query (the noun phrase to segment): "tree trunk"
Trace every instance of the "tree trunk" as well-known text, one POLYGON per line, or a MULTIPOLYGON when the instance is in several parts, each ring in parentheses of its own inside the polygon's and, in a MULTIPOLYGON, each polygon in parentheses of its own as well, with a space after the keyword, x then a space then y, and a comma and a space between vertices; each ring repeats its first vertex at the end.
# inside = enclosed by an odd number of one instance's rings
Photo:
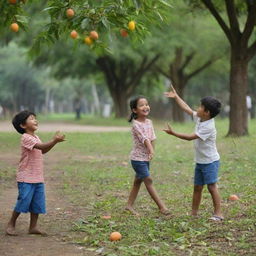
POLYGON ((248 112, 246 104, 246 98, 248 83, 248 62, 247 58, 237 54, 237 50, 232 50, 231 57, 231 61, 230 84, 230 114, 229 119, 230 117, 229 130, 228 135, 233 135, 240 136, 248 134, 248 112))
MULTIPOLYGON (((184 94, 184 89, 186 85, 185 77, 184 73, 184 69, 182 68, 183 64, 183 48, 180 47, 175 49, 175 56, 174 61, 170 64, 170 68, 169 73, 176 91, 181 98, 183 98, 184 94)), ((180 122, 180 123, 184 122, 184 113, 183 111, 176 102, 177 101, 172 101, 172 117, 174 122, 180 122)))
POLYGON ((94 100, 93 103, 95 110, 96 114, 99 115, 101 111, 100 106, 100 102, 96 86, 93 82, 91 89, 92 89, 92 95, 94 100))
MULTIPOLYGON (((185 121, 184 116, 184 112, 176 102, 177 101, 172 101, 172 113, 173 121, 175 122, 179 122, 181 123, 185 121)), ((175 89, 180 97, 183 99, 184 93, 184 87, 186 86, 183 86, 181 81, 175 83, 175 89)))
POLYGON ((128 115, 128 107, 127 103, 128 103, 129 96, 128 96, 124 93, 120 93, 120 94, 115 91, 112 91, 111 93, 114 105, 115 113, 115 117, 118 118, 126 118, 128 115))
POLYGON ((113 100, 114 105, 115 115, 118 118, 126 118, 128 114, 128 101, 129 97, 133 94, 140 81, 143 76, 157 60, 160 57, 157 55, 149 61, 145 56, 141 62, 139 66, 135 65, 135 61, 129 59, 125 60, 116 60, 108 56, 98 58, 96 62, 104 73, 109 91, 113 100))

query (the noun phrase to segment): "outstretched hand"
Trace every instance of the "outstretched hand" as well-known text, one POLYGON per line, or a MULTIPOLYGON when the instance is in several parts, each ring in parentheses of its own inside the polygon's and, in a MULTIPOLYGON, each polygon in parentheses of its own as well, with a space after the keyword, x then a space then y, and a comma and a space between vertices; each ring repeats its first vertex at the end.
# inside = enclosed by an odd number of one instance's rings
POLYGON ((168 134, 173 135, 173 131, 174 132, 170 125, 167 123, 167 129, 162 130, 168 134))
POLYGON ((173 86, 171 84, 171 90, 168 92, 164 92, 164 95, 169 98, 175 98, 177 95, 177 93, 173 86))
POLYGON ((57 131, 55 134, 53 139, 58 143, 58 142, 62 142, 65 141, 65 135, 60 133, 60 131, 57 131))

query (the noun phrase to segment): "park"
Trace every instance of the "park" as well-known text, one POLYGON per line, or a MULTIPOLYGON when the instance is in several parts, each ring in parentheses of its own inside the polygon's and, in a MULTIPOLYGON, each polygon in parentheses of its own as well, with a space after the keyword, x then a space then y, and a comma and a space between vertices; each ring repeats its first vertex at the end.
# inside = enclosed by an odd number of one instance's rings
POLYGON ((0 4, 1 13, 0 18, 1 41, 0 46, 0 246, 0 255, 6 256, 27 255, 49 256, 104 255, 113 256, 146 255, 197 255, 256 255, 256 200, 255 195, 256 175, 255 171, 256 129, 256 14, 256 0, 181 0, 115 0, 44 0, 3 0, 0 4), (66 137, 43 156, 47 214, 40 214, 38 225, 47 235, 28 234, 29 214, 21 214, 17 221, 15 236, 6 235, 6 226, 16 202, 18 194, 16 176, 17 169, 21 160, 21 136, 13 127, 12 120, 16 113, 27 109, 36 114, 36 133, 43 143, 51 140, 57 130, 66 137), (193 141, 182 140, 163 131, 171 124, 172 130, 185 134, 192 134, 196 128, 192 118, 181 109, 176 98, 166 97, 164 93, 171 90, 173 85, 178 95, 195 111, 200 107, 200 100, 207 96, 213 96, 221 102, 221 112, 214 118, 217 134, 216 143, 220 161, 217 186, 220 194, 223 220, 211 221, 213 210, 211 195, 205 186, 197 216, 191 216, 191 209, 195 166, 193 141), (146 183, 142 185, 134 205, 137 215, 125 209, 134 178, 134 171, 129 158, 133 143, 131 132, 133 125, 127 121, 131 113, 128 103, 138 95, 143 95, 148 101, 150 109, 148 118, 152 120, 156 138, 153 158, 150 163, 150 174, 158 194, 168 209, 168 214, 161 213, 148 193, 146 183))

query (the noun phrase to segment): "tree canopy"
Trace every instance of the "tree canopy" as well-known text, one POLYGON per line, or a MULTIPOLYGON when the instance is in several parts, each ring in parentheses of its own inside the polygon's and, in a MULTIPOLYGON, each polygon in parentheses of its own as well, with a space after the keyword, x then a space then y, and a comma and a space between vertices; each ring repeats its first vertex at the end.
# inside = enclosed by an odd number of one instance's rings
MULTIPOLYGON (((62 38, 67 38, 74 29, 77 33, 76 39, 78 43, 87 43, 91 48, 108 50, 108 42, 112 40, 112 35, 117 33, 120 37, 120 29, 125 30, 130 37, 135 41, 140 40, 150 31, 150 27, 154 24, 164 21, 166 15, 171 7, 170 0, 99 0, 95 1, 91 0, 49 0, 45 1, 45 7, 42 11, 49 15, 45 18, 45 22, 42 26, 42 30, 37 35, 34 41, 32 52, 35 54, 39 52, 42 44, 45 43, 50 44, 62 38), (97 32, 97 38, 90 35, 91 31, 97 32), (133 33, 135 29, 137 33, 133 33)), ((26 30, 32 29, 29 21, 30 17, 27 13, 26 5, 36 1, 7 0, 1 2, 0 7, 3 13, 0 18, 0 28, 7 27, 14 23, 26 30)), ((11 30, 16 31, 16 29, 11 30)))

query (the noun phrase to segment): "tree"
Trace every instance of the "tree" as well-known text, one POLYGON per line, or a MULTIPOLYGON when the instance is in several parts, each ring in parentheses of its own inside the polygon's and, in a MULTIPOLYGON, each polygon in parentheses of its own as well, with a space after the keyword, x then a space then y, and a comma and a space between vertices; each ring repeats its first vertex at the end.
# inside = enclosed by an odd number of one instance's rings
MULTIPOLYGON (((128 30, 128 22, 135 21, 136 29, 130 28, 130 35, 135 41, 143 38, 148 32, 152 24, 162 22, 170 5, 170 0, 115 0, 100 0, 96 1, 92 0, 46 0, 47 7, 43 10, 49 14, 45 21, 42 31, 38 34, 34 42, 31 53, 36 54, 39 52, 43 43, 49 44, 64 38, 66 39, 72 30, 76 30, 80 36, 76 39, 80 43, 84 43, 86 37, 90 35, 90 31, 95 30, 100 34, 99 40, 93 40, 91 47, 96 50, 102 48, 107 50, 109 38, 111 36, 111 32, 115 33, 119 32, 122 27, 128 30), (132 32, 135 29, 136 33, 132 32)), ((0 8, 3 12, 0 18, 0 29, 7 27, 14 21, 25 30, 28 26, 28 20, 29 16, 25 16, 26 12, 25 1, 19 1, 15 4, 11 4, 7 1, 0 2, 0 8)))
POLYGON ((141 79, 146 72, 150 70, 151 66, 156 62, 160 55, 156 55, 156 56, 149 60, 147 56, 144 56, 138 65, 134 60, 126 58, 121 59, 117 60, 112 57, 108 56, 101 57, 97 59, 97 63, 103 72, 105 76, 108 87, 113 100, 115 109, 116 117, 126 117, 128 109, 127 106, 128 100, 133 94, 141 79))
MULTIPOLYGON (((215 1, 215 3, 210 0, 202 0, 202 2, 216 20, 226 36, 230 44, 231 51, 230 58, 230 121, 228 135, 242 136, 248 134, 248 119, 246 103, 246 96, 248 88, 248 64, 255 55, 256 53, 256 40, 252 38, 253 32, 255 31, 256 19, 256 1, 254 0, 237 1, 231 0, 225 0, 225 11, 223 11, 223 1, 215 1), (222 14, 226 14, 229 24, 229 26, 226 21, 222 16, 222 14)), ((198 7, 198 1, 190 1, 190 2, 198 7)))
MULTIPOLYGON (((216 59, 211 58, 204 63, 200 66, 195 68, 196 69, 190 72, 191 73, 186 73, 186 69, 194 57, 196 53, 194 51, 187 55, 184 54, 184 49, 181 47, 179 47, 175 49, 175 57, 169 65, 169 72, 164 71, 162 68, 158 67, 157 68, 158 71, 168 79, 169 79, 175 88, 180 97, 184 98, 184 90, 189 80, 201 72, 212 64, 215 60, 216 59)), ((184 113, 176 103, 174 101, 174 103, 172 107, 172 116, 174 121, 179 122, 184 122, 184 113)))
POLYGON ((3 47, 0 51, 0 74, 1 72, 0 81, 0 93, 1 105, 5 108, 11 111, 17 111, 23 108, 28 108, 34 111, 42 106, 44 102, 44 91, 40 83, 40 78, 43 71, 33 68, 31 63, 27 61, 26 55, 25 53, 26 49, 22 48, 18 48, 16 44, 12 43, 7 47, 3 47))
MULTIPOLYGON (((175 89, 182 98, 185 96, 185 90, 188 85, 191 86, 190 80, 206 69, 219 58, 225 56, 226 45, 220 29, 216 29, 216 26, 209 16, 201 15, 203 14, 194 15, 186 3, 182 1, 176 3, 175 8, 176 12, 170 15, 167 20, 167 24, 157 28, 153 35, 160 40, 156 42, 162 54, 160 59, 156 67, 156 71, 160 72, 166 79, 171 80, 175 89)), ((173 102, 171 107, 173 120, 177 122, 183 122, 185 116, 183 111, 179 107, 176 102, 173 102)))

